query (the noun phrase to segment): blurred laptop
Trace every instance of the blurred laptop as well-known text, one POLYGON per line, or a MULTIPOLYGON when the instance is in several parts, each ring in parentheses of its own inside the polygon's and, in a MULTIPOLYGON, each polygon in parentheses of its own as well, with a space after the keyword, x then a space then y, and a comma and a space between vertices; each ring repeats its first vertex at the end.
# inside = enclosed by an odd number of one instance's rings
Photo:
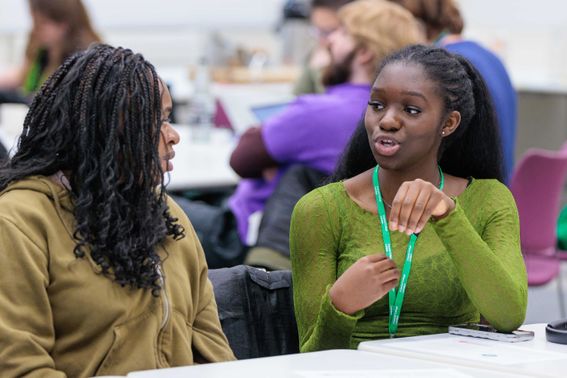
POLYGON ((215 94, 218 100, 217 105, 217 116, 215 119, 216 123, 233 129, 237 135, 241 135, 250 127, 259 125, 269 118, 281 112, 295 97, 292 92, 292 84, 257 84, 253 85, 227 84, 215 84, 215 94))
POLYGON ((287 101, 286 103, 272 104, 268 105, 256 106, 251 106, 251 110, 260 123, 264 123, 268 119, 278 114, 284 110, 288 105, 287 101))

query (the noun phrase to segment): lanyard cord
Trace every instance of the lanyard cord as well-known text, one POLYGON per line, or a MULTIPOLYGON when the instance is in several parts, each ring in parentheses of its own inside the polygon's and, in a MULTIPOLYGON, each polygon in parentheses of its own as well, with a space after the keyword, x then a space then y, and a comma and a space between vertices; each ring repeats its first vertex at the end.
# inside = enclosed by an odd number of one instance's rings
MULTIPOLYGON (((403 303, 408 280, 411 268, 414 249, 417 239, 417 234, 413 233, 410 238, 406 251, 405 260, 402 271, 402 275, 398 291, 396 292, 396 288, 392 288, 388 293, 389 299, 389 324, 388 328, 391 339, 397 332, 400 314, 403 303)), ((373 177, 373 182, 376 201, 379 219, 381 226, 382 234, 386 256, 392 260, 392 247, 384 203, 380 188, 378 172, 380 167, 377 165, 374 170, 373 177)), ((439 189, 443 191, 444 183, 444 176, 440 166, 439 168, 440 180, 439 189)))

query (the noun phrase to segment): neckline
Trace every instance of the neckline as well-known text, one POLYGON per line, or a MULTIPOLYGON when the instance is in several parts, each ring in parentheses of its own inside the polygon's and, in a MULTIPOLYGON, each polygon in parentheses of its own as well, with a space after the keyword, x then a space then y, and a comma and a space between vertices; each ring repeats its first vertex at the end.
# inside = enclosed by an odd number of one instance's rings
MULTIPOLYGON (((349 206, 354 207, 360 212, 366 214, 372 215, 375 218, 377 214, 363 208, 350 196, 347 190, 343 179, 339 182, 336 183, 339 184, 341 193, 345 195, 349 203, 349 206)), ((464 191, 455 198, 462 198, 469 190, 478 180, 472 177, 465 178, 469 181, 464 191)))

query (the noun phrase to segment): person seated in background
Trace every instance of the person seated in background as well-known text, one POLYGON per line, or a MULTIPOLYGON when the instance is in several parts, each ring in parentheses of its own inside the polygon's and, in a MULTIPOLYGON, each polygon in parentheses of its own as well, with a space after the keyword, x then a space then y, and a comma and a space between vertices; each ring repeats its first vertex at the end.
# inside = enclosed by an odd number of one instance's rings
POLYGON ((220 210, 211 209, 204 204, 188 201, 179 201, 194 225, 203 245, 210 268, 242 264, 248 244, 249 220, 254 213, 260 212, 277 185, 280 178, 290 164, 301 164, 328 174, 332 171, 340 154, 353 132, 365 106, 376 66, 388 54, 407 45, 421 41, 422 37, 416 21, 408 11, 397 5, 381 0, 358 0, 347 5, 338 12, 342 26, 330 36, 329 48, 332 61, 325 73, 324 80, 327 90, 325 94, 300 96, 284 110, 266 122, 260 127, 248 129, 241 137, 230 159, 231 166, 242 178, 235 192, 220 210), (222 229, 210 233, 206 225, 216 224, 222 229))
POLYGON ((503 184, 501 150, 493 107, 481 76, 468 61, 443 49, 416 45, 407 48, 385 59, 372 88, 364 121, 354 134, 330 183, 309 193, 297 203, 292 218, 290 238, 295 309, 302 352, 338 348, 356 348, 361 341, 398 336, 402 337, 446 332, 449 325, 479 321, 481 316, 499 331, 512 331, 524 322, 527 303, 527 277, 520 246, 518 213, 511 193, 503 184))
POLYGON ((221 328, 203 251, 188 219, 179 207, 165 194, 163 173, 172 169, 173 146, 179 142, 179 136, 168 121, 172 108, 171 95, 151 64, 130 50, 102 45, 96 45, 71 57, 47 80, 32 102, 15 156, 0 168, 0 368, 3 376, 84 377, 98 375, 125 375, 131 371, 230 360, 234 357, 221 328))
POLYGON ((295 84, 293 92, 297 95, 313 93, 325 93, 325 88, 322 81, 323 70, 331 63, 331 57, 328 49, 329 41, 329 37, 335 30, 339 28, 341 23, 337 14, 339 9, 354 0, 311 0, 310 20, 316 39, 316 44, 310 53, 306 63, 302 70, 299 78, 295 84))
POLYGON ((25 58, 23 65, 0 74, 0 91, 4 92, 5 98, 9 92, 12 98, 20 97, 23 101, 39 89, 41 85, 47 78, 68 57, 78 51, 86 49, 92 42, 100 42, 100 38, 91 25, 86 9, 80 0, 28 0, 33 23, 32 29, 28 37, 25 58))
POLYGON ((503 150, 504 166, 504 181, 508 182, 513 171, 517 123, 517 95, 507 71, 501 60, 493 52, 473 41, 464 39, 461 35, 465 24, 457 5, 454 0, 390 0, 405 7, 418 19, 423 22, 429 42, 437 46, 442 47, 453 53, 460 54, 469 60, 481 74, 487 86, 494 105, 500 132, 503 150))

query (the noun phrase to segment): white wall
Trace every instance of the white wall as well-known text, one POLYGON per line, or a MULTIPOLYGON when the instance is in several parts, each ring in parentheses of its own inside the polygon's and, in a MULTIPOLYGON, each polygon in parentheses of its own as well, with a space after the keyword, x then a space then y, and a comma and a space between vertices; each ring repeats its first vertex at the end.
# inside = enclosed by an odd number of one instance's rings
MULTIPOLYGON (((269 27, 277 21, 283 0, 83 0, 97 27, 114 29, 121 28, 137 28, 171 26, 190 26, 194 28, 204 28, 221 26, 229 28, 247 27, 264 28, 269 27)), ((7 30, 26 31, 29 25, 26 0, 0 0, 0 32, 7 30)))
POLYGON ((567 0, 458 0, 465 19, 465 35, 481 41, 496 51, 502 58, 510 70, 514 81, 517 86, 530 88, 559 86, 563 89, 567 88, 567 67, 564 63, 567 59, 567 0))
MULTIPOLYGON (((273 55, 277 55, 279 46, 274 31, 280 19, 281 9, 284 0, 96 0, 83 0, 88 9, 95 27, 101 34, 106 42, 116 45, 123 45, 143 53, 156 65, 181 65, 192 63, 205 52, 205 46, 211 33, 216 31, 221 33, 235 43, 250 48, 257 46, 268 51, 273 55)), ((26 0, 0 0, 0 65, 16 64, 21 60, 27 31, 30 25, 26 0)))
MULTIPOLYGON (((230 41, 250 49, 257 47, 269 51, 274 61, 280 60, 282 46, 280 37, 273 32, 280 18, 283 0, 84 0, 97 28, 109 43, 127 46, 143 53, 156 65, 184 65, 193 62, 204 53, 212 31, 218 31, 230 41)), ((501 56, 511 72, 514 82, 521 87, 548 86, 558 84, 567 89, 567 66, 563 62, 567 61, 567 0, 458 0, 466 22, 465 34, 484 43, 493 49, 501 56)), ((21 58, 29 19, 26 0, 0 0, 0 66, 17 63, 21 58)))

